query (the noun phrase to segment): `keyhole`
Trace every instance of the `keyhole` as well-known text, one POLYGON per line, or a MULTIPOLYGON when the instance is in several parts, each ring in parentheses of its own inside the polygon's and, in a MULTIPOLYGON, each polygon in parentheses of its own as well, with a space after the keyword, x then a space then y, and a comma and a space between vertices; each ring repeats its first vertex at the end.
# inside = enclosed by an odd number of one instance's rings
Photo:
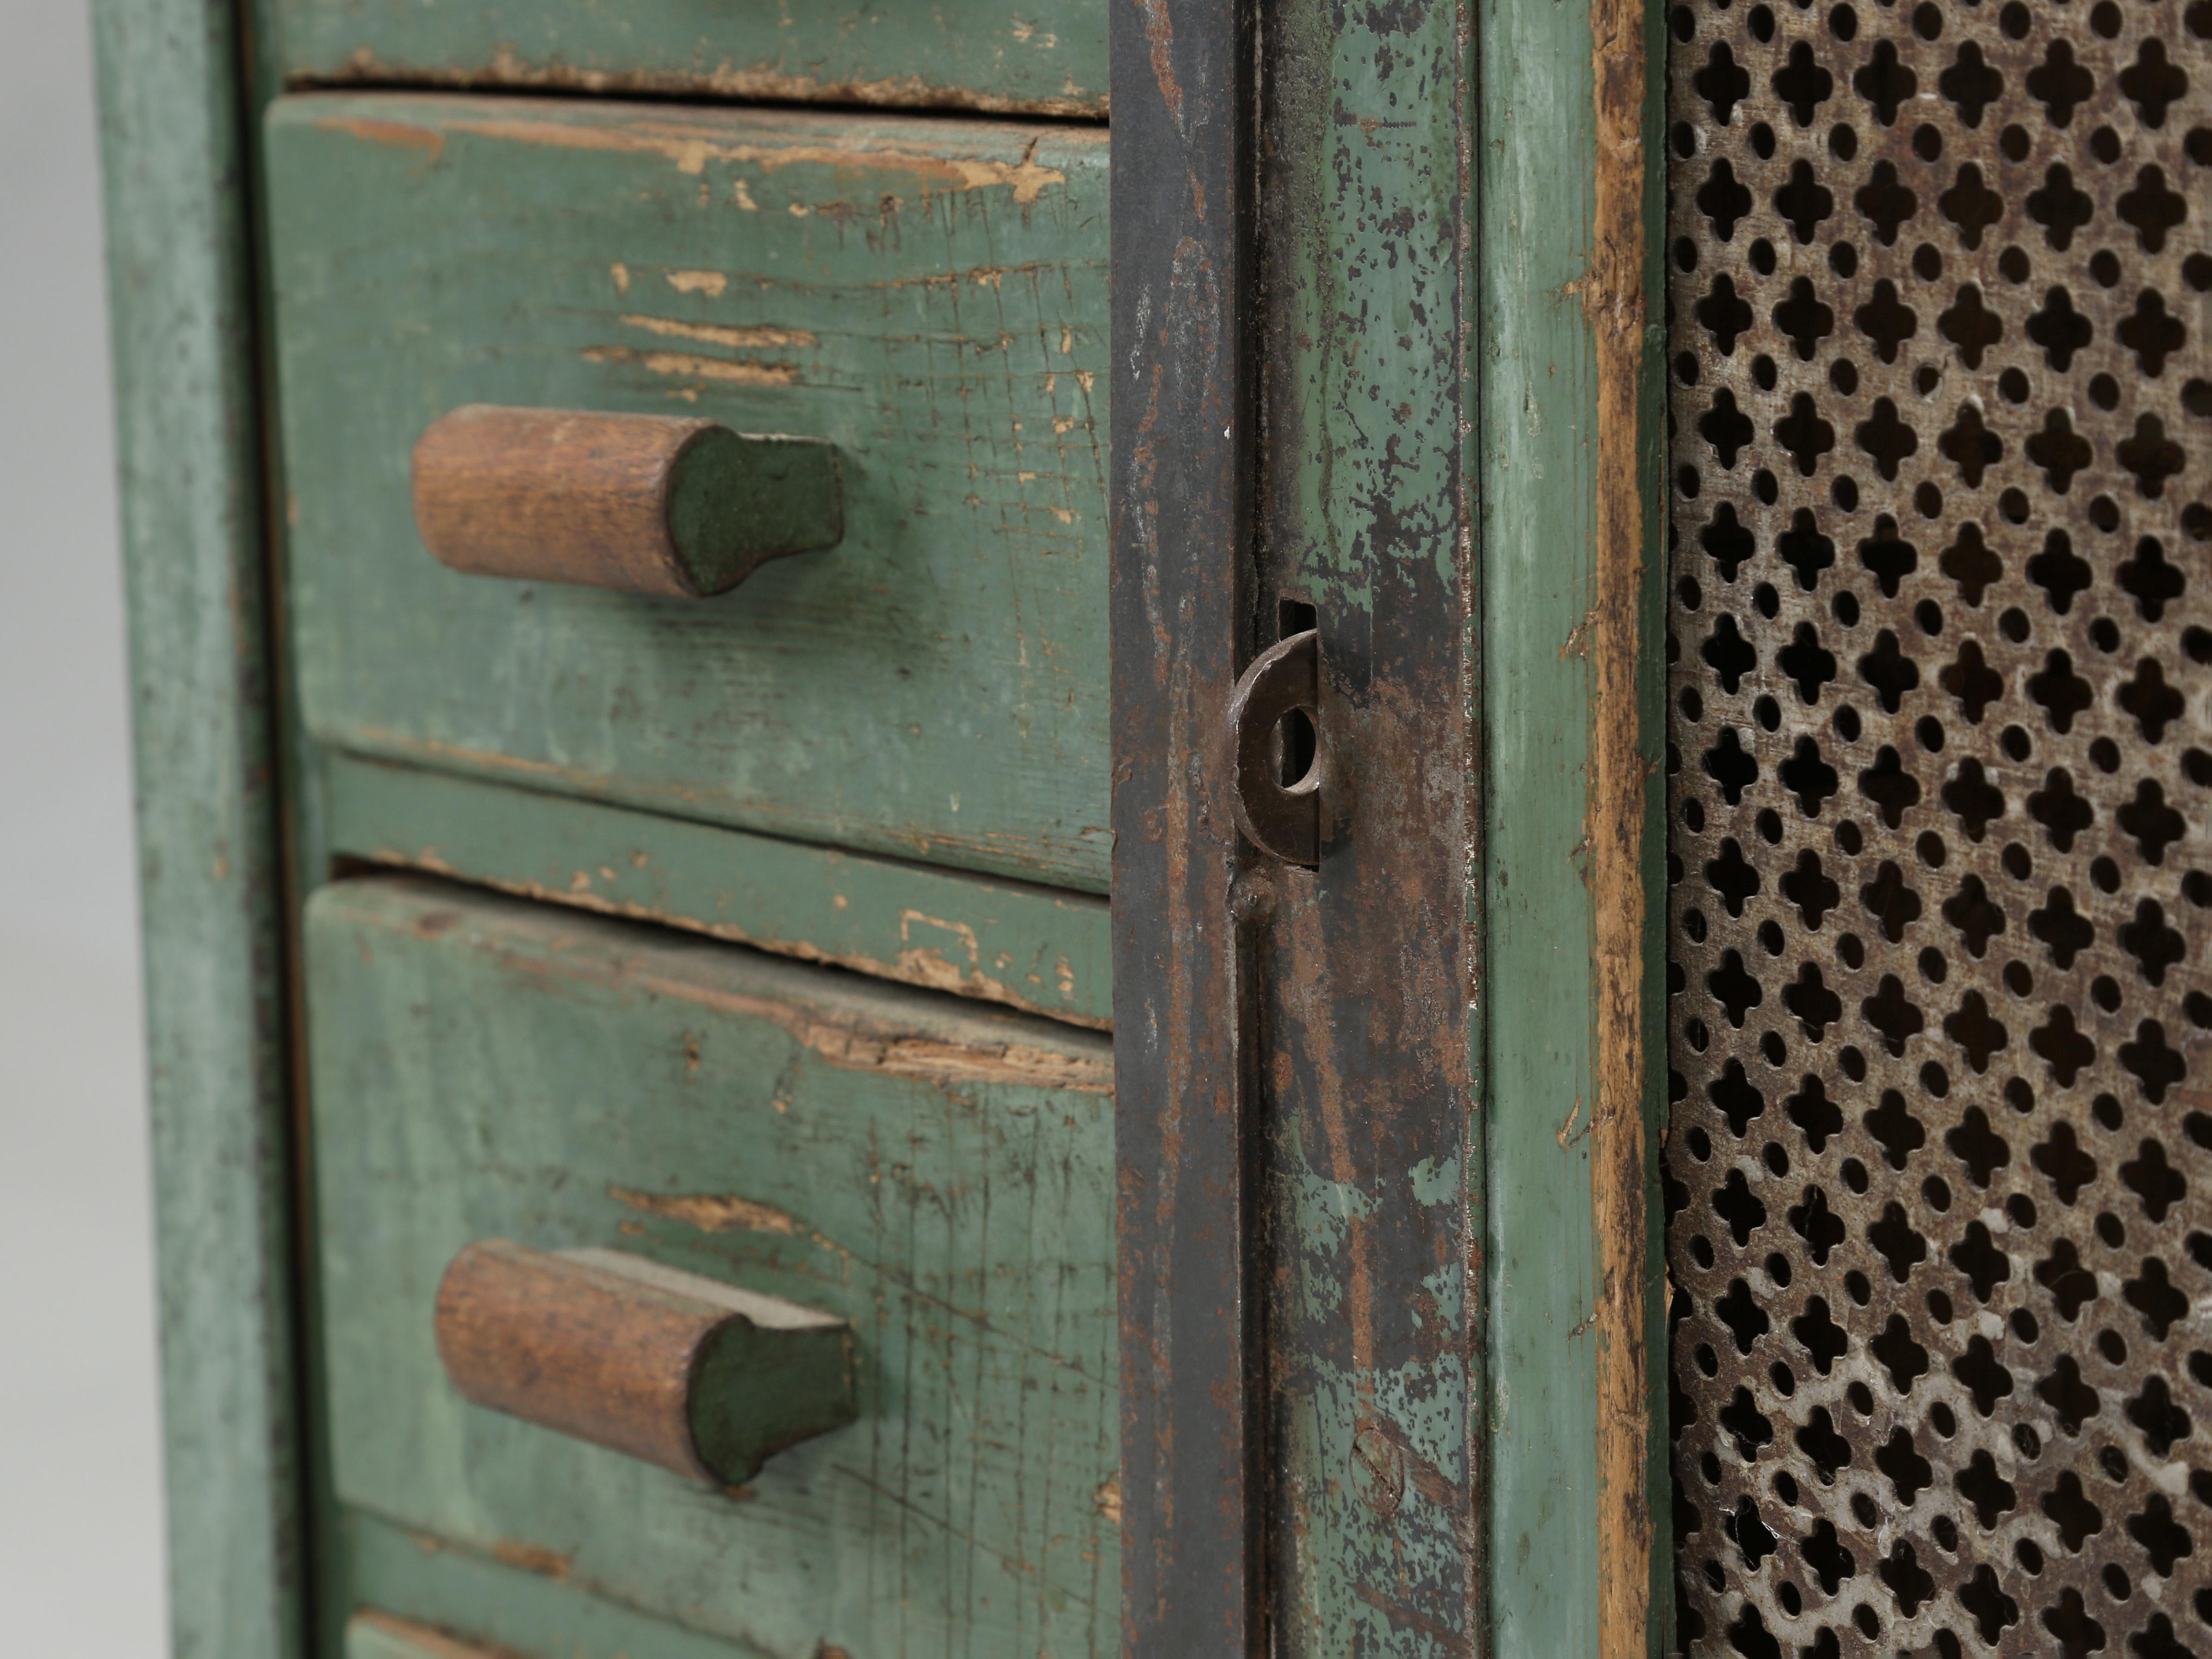
MULTIPOLYGON (((1272 738, 1279 781, 1287 789, 1303 781, 1312 770, 1316 753, 1316 733, 1310 710, 1292 709, 1276 725, 1272 738)), ((1313 604, 1295 597, 1279 597, 1277 639, 1286 638, 1317 627, 1317 609, 1313 604)))
POLYGON ((1285 713, 1274 728, 1273 741, 1278 776, 1285 789, 1302 782, 1311 770, 1316 757, 1316 740, 1315 727, 1307 710, 1293 709, 1285 713))

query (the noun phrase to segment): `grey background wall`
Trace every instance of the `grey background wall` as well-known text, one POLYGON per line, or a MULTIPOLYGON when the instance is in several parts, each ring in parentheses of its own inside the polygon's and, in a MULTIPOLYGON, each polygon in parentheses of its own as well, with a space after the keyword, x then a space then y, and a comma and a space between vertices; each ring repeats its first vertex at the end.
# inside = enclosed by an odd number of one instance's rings
POLYGON ((100 1659, 155 1659, 165 1648, 153 1296, 124 668, 88 21, 84 0, 0 0, 0 1623, 6 1652, 100 1659))

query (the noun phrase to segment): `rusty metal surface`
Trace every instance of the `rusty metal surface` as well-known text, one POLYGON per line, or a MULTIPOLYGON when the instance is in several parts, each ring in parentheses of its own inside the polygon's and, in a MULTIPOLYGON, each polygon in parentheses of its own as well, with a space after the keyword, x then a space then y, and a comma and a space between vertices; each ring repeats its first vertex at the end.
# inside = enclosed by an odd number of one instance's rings
POLYGON ((1219 735, 1245 649, 1249 561, 1248 356, 1242 310, 1249 262, 1249 19, 1236 0, 1114 0, 1109 32, 1115 116, 1111 199, 1115 439, 1110 477, 1113 744, 1113 901, 1121 1388, 1122 1651, 1133 1659, 1247 1655, 1262 1644, 1253 1351, 1248 1255, 1247 988, 1226 900, 1239 852, 1219 735))
POLYGON ((1670 1042, 1675 1097, 1667 1151, 1681 1645, 1690 1654, 2212 1653, 2212 1124, 2204 701, 2212 654, 2212 409, 2203 294, 2212 286, 2212 8, 2200 1, 1791 5, 1694 0, 1670 10, 1670 351, 1674 354, 1670 1042))
POLYGON ((1139 0, 1114 12, 1114 584, 1115 1032, 1123 1351, 1124 1652, 1131 1656, 1468 1654, 1480 1643, 1478 1357, 1480 1157, 1472 1064, 1470 580, 1463 104, 1457 95, 1468 19, 1454 4, 1414 5, 1358 17, 1297 0, 1250 18, 1228 4, 1139 0), (1240 672, 1275 647, 1295 674, 1251 731, 1247 761, 1292 770, 1274 735, 1286 710, 1310 708, 1319 760, 1316 794, 1283 791, 1291 808, 1240 836, 1225 729, 1240 672))

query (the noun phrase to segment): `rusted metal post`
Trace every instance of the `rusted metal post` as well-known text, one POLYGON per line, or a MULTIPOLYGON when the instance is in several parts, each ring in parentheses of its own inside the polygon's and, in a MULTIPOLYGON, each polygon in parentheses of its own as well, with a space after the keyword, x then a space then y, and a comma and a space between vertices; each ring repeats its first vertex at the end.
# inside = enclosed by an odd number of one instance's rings
POLYGON ((1218 747, 1228 702, 1248 645, 1249 437, 1247 347, 1249 64, 1248 21, 1238 0, 1115 0, 1111 18, 1114 92, 1112 589, 1115 961, 1122 1369, 1123 1651, 1135 1659, 1256 1653, 1264 1638, 1256 1596, 1248 1231, 1244 985, 1228 904, 1239 847, 1218 747))

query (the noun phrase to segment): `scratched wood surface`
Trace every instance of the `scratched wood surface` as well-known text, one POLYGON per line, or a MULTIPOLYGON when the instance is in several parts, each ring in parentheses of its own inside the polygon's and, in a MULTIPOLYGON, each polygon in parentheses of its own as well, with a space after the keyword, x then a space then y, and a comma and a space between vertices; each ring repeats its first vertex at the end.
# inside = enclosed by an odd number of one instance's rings
POLYGON ((131 696, 160 1316, 172 1642, 177 1659, 288 1659, 299 1651, 307 1613, 290 1229, 291 1182, 269 649, 264 623, 259 425, 236 9, 227 0, 100 0, 95 8, 124 563, 129 602, 131 696))
POLYGON ((269 8, 274 59, 288 82, 459 84, 714 96, 1103 117, 1107 95, 1105 0, 930 0, 879 4, 840 0, 823 4, 733 4, 731 0, 279 0, 269 8))
POLYGON ((682 927, 767 950, 1105 1029, 1113 1018, 1109 911, 1103 899, 805 845, 416 768, 332 753, 320 769, 319 820, 328 851, 340 857, 441 875, 604 913, 682 927))
POLYGON ((307 729, 322 743, 783 835, 1103 892, 1109 861, 1104 530, 1106 143, 1103 129, 435 96, 324 95, 280 100, 266 123, 294 643, 307 729), (468 401, 712 416, 736 430, 828 438, 842 455, 847 534, 836 549, 778 561, 715 600, 659 600, 462 575, 441 568, 419 545, 409 506, 408 452, 431 420, 468 401))
MULTIPOLYGON (((337 1497, 353 1509, 780 1659, 927 1650, 981 1656, 1097 1653, 1115 1644, 1118 1576, 1110 1060, 1103 1038, 706 942, 404 876, 331 884, 309 903, 307 946, 331 1436, 337 1497), (633 1460, 463 1404, 441 1379, 430 1323, 441 1272, 464 1243, 493 1235, 543 1248, 613 1247, 849 1320, 859 1351, 860 1421, 781 1453, 739 1493, 720 1494, 633 1460)), ((500 1639, 497 1601, 467 1633, 500 1639)))

